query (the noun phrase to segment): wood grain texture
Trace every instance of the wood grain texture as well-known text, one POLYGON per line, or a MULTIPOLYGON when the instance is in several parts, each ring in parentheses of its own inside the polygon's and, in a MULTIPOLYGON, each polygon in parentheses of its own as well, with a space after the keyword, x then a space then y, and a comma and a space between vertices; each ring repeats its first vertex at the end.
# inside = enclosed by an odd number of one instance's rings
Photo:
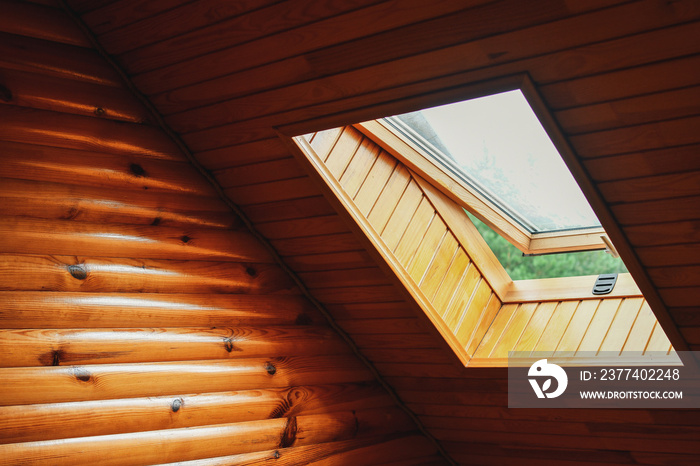
MULTIPOLYGON (((125 464, 161 463, 242 454, 267 459, 276 448, 306 462, 409 457, 435 457, 436 450, 392 399, 276 261, 163 130, 150 124, 152 117, 60 6, 4 1, 0 29, 0 153, 0 231, 9 238, 0 252, 0 383, 5 401, 0 408, 0 463, 125 464), (410 444, 406 454, 395 456, 394 447, 410 444)), ((347 230, 326 217, 332 213, 323 203, 308 206, 293 202, 304 174, 274 139, 237 147, 238 161, 220 163, 220 153, 211 152, 207 164, 237 196, 248 196, 255 219, 269 219, 280 241, 295 241, 302 226, 298 221, 319 216, 318 235, 347 234, 347 230), (276 152, 261 163, 257 158, 261 150, 276 152)), ((133 1, 127 6, 108 0, 73 4, 76 10, 104 22, 102 28, 118 35, 140 29, 124 23, 133 13, 146 17, 172 17, 173 8, 186 2, 133 1)), ((202 22, 260 6, 258 1, 215 10, 190 2, 202 22)), ((342 270, 326 277, 310 270, 307 279, 317 286, 335 286, 343 274, 349 285, 362 278, 342 270)), ((148 31, 168 34, 173 29, 144 27, 148 31)), ((295 18, 279 18, 279 28, 295 18)), ((309 197, 319 197, 310 186, 309 197)))
MULTIPOLYGON (((459 87, 519 73, 529 73, 560 126, 577 133, 574 141, 591 182, 618 183, 613 190, 599 189, 612 213, 605 225, 655 225, 657 238, 667 234, 666 222, 693 221, 695 192, 678 197, 672 183, 660 183, 647 198, 648 185, 634 179, 691 173, 698 177, 696 126, 683 101, 668 106, 657 96, 681 94, 698 85, 697 4, 692 1, 579 2, 551 1, 534 6, 520 2, 444 3, 358 2, 347 11, 311 23, 299 17, 268 18, 242 25, 250 29, 223 30, 223 24, 242 24, 234 7, 209 0, 186 2, 128 0, 70 1, 96 33, 111 40, 108 49, 127 70, 131 66, 151 69, 134 78, 165 116, 183 132, 186 142, 207 169, 224 170, 282 159, 288 154, 275 131, 303 134, 461 99, 459 87), (285 23, 289 28, 274 33, 266 26, 285 23), (187 49, 187 59, 177 61, 177 47, 187 49), (242 34, 251 34, 247 43, 235 43, 242 34), (629 201, 610 200, 622 193, 629 201), (678 125, 679 117, 692 123, 678 125)), ((697 445, 696 419, 690 410, 559 410, 555 413, 530 410, 508 410, 504 401, 506 370, 472 367, 469 371, 447 364, 431 334, 358 334, 353 337, 368 355, 373 355, 400 395, 439 437, 452 458, 461 464, 694 464, 697 445)), ((630 268, 643 291, 664 295, 640 309, 629 337, 650 333, 655 325, 651 309, 664 311, 664 300, 678 304, 664 325, 688 329, 682 334, 696 342, 698 296, 691 294, 699 261, 698 242, 630 247, 624 258, 644 265, 630 268), (679 266, 685 278, 681 287, 669 287, 662 274, 679 266)), ((363 247, 347 248, 351 241, 326 218, 309 223, 306 235, 301 221, 275 239, 290 239, 284 260, 295 270, 315 272, 375 267, 376 263, 363 247), (333 252, 331 239, 344 243, 333 252), (320 248, 313 240, 331 238, 320 248)), ((391 292, 391 288, 365 286, 321 295, 334 315, 357 321, 353 331, 368 332, 374 319, 405 319, 413 313, 398 297, 384 302, 378 290, 391 292)), ((28 46, 24 56, 3 45, 8 68, 66 76, 78 68, 91 80, 96 74, 72 47, 37 47, 44 42, 22 40, 28 46)), ((546 313, 534 312, 531 322, 546 329, 536 348, 560 345, 573 349, 597 311, 591 300, 559 304, 545 326, 546 313)), ((269 222, 268 235, 287 221, 334 216, 333 208, 319 196, 247 206, 244 210, 256 225, 269 222)), ((306 447, 278 448, 194 464, 310 462, 326 448, 328 462, 361 464, 357 455, 345 456, 346 448, 332 442, 306 447)), ((219 322, 223 314, 272 323, 276 305, 281 319, 292 320, 295 313, 271 297, 270 305, 254 305, 238 296, 232 306, 216 301, 220 313, 206 318, 219 322)), ((345 168, 355 195, 375 162, 377 154, 366 154, 366 163, 345 168)), ((406 458, 389 459, 380 446, 360 456, 365 462, 411 464, 406 458)), ((206 320, 192 306, 176 315, 196 322, 206 320)), ((404 235, 395 250, 405 254, 409 242, 404 235)), ((165 307, 160 306, 149 319, 165 319, 165 307)), ((133 320, 137 307, 118 311, 133 320)), ((283 174, 272 173, 261 182, 278 181, 283 174)), ((208 305, 183 294, 186 304, 208 305)), ((389 450, 411 450, 404 442, 389 450)), ((102 315, 96 322, 110 322, 114 317, 102 315)), ((420 449, 413 459, 431 457, 420 449)), ((340 5, 321 1, 323 9, 340 5)), ((619 310, 609 328, 617 327, 619 310)), ((627 241, 624 231, 614 242, 627 241)), ((172 302, 171 296, 160 296, 161 302, 172 302)), ((509 303, 501 311, 515 312, 509 303)), ((529 333, 520 340, 530 345, 529 333)), ((371 436, 372 445, 384 442, 371 436)))

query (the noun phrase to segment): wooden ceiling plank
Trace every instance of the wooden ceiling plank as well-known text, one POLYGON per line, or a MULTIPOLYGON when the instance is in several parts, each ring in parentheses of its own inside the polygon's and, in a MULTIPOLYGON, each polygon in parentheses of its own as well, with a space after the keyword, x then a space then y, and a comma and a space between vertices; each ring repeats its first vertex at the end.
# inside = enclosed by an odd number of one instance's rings
MULTIPOLYGON (((76 10, 84 21, 89 24, 93 33, 97 35, 102 35, 112 30, 122 28, 134 23, 141 21, 168 10, 187 3, 191 3, 194 0, 132 0, 110 1, 101 0, 102 5, 98 2, 93 10, 86 12, 76 10)), ((75 9, 76 0, 69 0, 68 3, 75 9)))
POLYGON ((697 114, 700 107, 700 86, 690 87, 625 99, 613 101, 582 107, 577 107, 552 113, 554 117, 558 122, 565 134, 575 134, 606 130, 692 116, 697 114))
POLYGON ((663 224, 664 226, 671 222, 676 222, 688 220, 695 220, 700 218, 700 212, 697 208, 700 203, 700 196, 687 197, 657 200, 620 204, 612 206, 612 210, 621 225, 663 224))
POLYGON ((691 116, 627 127, 571 136, 569 140, 577 154, 582 158, 588 158, 659 149, 669 146, 680 146, 690 144, 697 144, 700 140, 700 134, 694 130, 700 125, 700 116, 691 116))
MULTIPOLYGON (((423 79, 433 79, 429 87, 444 89, 470 82, 496 78, 528 70, 537 84, 565 78, 608 71, 668 57, 670 49, 682 55, 688 48, 697 52, 694 40, 697 28, 696 23, 663 29, 570 51, 513 62, 435 79, 435 76, 452 73, 455 66, 454 49, 443 49, 402 63, 394 62, 382 65, 379 69, 364 69, 303 84, 307 90, 296 89, 292 85, 287 91, 277 90, 278 94, 269 103, 280 108, 277 113, 270 113, 265 107, 246 106, 256 112, 263 112, 267 115, 229 125, 216 121, 217 126, 195 132, 189 132, 166 117, 166 121, 183 134, 184 140, 196 151, 242 143, 249 137, 257 138, 262 136, 269 125, 282 125, 281 130, 287 134, 302 134, 323 127, 339 126, 345 124, 413 110, 459 99, 459 89, 447 91, 441 103, 437 95, 407 98, 425 92, 426 82, 421 82, 400 87, 377 85, 395 79, 411 82, 423 74, 423 79), (579 67, 562 70, 560 64, 563 60, 578 63, 579 67), (354 88, 353 97, 338 96, 338 89, 354 88), (363 84, 375 92, 364 95, 359 87, 363 84), (326 100, 341 98, 325 103, 316 103, 321 96, 326 100), (425 68, 426 60, 435 66, 425 68), (301 99, 299 95, 308 95, 311 99, 301 99), (389 90, 375 91, 380 87, 389 90)), ((675 133, 686 139, 695 140, 694 133, 683 133, 694 122, 690 119, 655 124, 663 131, 675 133)), ((598 136, 595 150, 601 150, 601 155, 614 154, 616 145, 603 146, 604 133, 593 133, 598 136)), ((593 141, 586 144, 587 156, 593 156, 593 141)), ((629 134, 620 134, 618 146, 624 143, 629 134)), ((188 125, 201 119, 189 117, 184 121, 188 125)), ((235 110, 214 113, 218 115, 231 115, 235 110)), ((626 128, 617 132, 635 132, 626 128)), ((636 150, 631 145, 626 151, 636 150)), ((483 53, 481 49, 473 52, 483 53)))
POLYGON ((259 223, 307 218, 325 215, 336 215, 336 213, 321 195, 299 199, 246 206, 243 210, 250 220, 259 223))
POLYGON ((632 203, 665 199, 681 198, 700 194, 700 183, 696 180, 700 171, 692 171, 687 169, 677 173, 636 178, 625 180, 600 183, 598 187, 605 198, 610 203, 632 203))
MULTIPOLYGON (((424 52, 438 46, 432 42, 441 41, 442 46, 473 42, 480 44, 482 54, 468 53, 469 46, 457 46, 456 53, 461 56, 471 56, 470 62, 475 67, 512 60, 513 49, 503 57, 503 51, 509 48, 502 40, 500 44, 493 44, 493 53, 487 53, 491 47, 485 47, 479 38, 491 36, 504 31, 503 24, 488 24, 472 23, 481 10, 513 11, 522 6, 516 2, 508 4, 487 5, 462 13, 462 17, 444 18, 435 20, 449 23, 444 25, 434 25, 436 30, 444 31, 449 29, 469 31, 466 36, 459 36, 450 43, 441 38, 428 36, 424 31, 431 30, 432 24, 422 23, 404 28, 401 40, 393 39, 396 31, 355 43, 347 44, 336 42, 326 44, 330 48, 316 52, 309 52, 307 56, 292 57, 285 60, 238 72, 209 81, 193 85, 191 89, 186 88, 153 96, 154 103, 166 114, 180 112, 194 106, 208 105, 302 81, 307 81, 318 75, 348 74, 353 68, 374 65, 402 57, 405 52, 393 49, 386 51, 389 46, 396 48, 397 44, 410 43, 424 52), (370 51, 381 50, 386 56, 368 61, 368 57, 357 50, 370 51), (332 61, 332 65, 326 64, 320 69, 324 57, 332 61), (353 59, 339 59, 336 57, 348 57, 350 53, 353 59), (481 63, 487 54, 493 57, 481 63), (314 67, 310 69, 308 61, 314 62, 314 67)), ((519 24, 537 24, 546 18, 557 14, 553 12, 531 11, 520 19, 509 16, 508 21, 514 21, 519 24), (543 16, 533 20, 536 15, 543 16)), ((556 45, 549 41, 537 45, 547 47, 558 46, 571 31, 580 29, 584 22, 579 21, 568 30, 564 28, 544 32, 560 38, 556 45)), ((512 43, 521 43, 528 38, 516 33, 515 37, 505 34, 512 43)), ((604 14, 601 19, 593 22, 598 24, 598 29, 589 32, 595 35, 602 29, 604 14)), ((601 7, 587 2, 584 9, 601 7)), ((430 60, 431 65, 437 65, 437 60, 430 60)), ((489 44, 495 39, 484 39, 489 44)), ((580 44, 581 36, 574 42, 580 44)), ((625 16, 630 20, 630 11, 625 16)), ((418 58, 423 64, 427 60, 418 58)), ((604 2, 609 5, 617 2, 604 2)), ((503 14, 497 16, 502 19, 503 14)))
POLYGON ((598 104, 603 102, 612 101, 693 86, 697 84, 697 73, 700 68, 700 55, 696 54, 669 60, 665 60, 605 73, 562 81, 540 86, 538 90, 542 94, 550 109, 557 111, 575 107, 598 104))
POLYGON ((302 177, 305 173, 292 157, 288 157, 280 159, 264 162, 250 164, 216 171, 214 174, 217 180, 223 188, 237 187, 295 178, 302 177))
POLYGON ((273 222, 261 223, 256 225, 259 232, 269 239, 286 239, 317 235, 344 233, 349 232, 347 225, 336 215, 323 215, 321 216, 311 217, 273 222))
MULTIPOLYGON (((314 63, 313 74, 308 72, 308 61, 314 57, 305 57, 306 69, 299 83, 289 75, 294 72, 288 65, 276 71, 270 70, 259 76, 240 75, 241 82, 223 82, 211 82, 216 89, 235 90, 240 94, 228 97, 219 95, 209 101, 202 89, 198 89, 197 109, 182 112, 188 107, 172 110, 167 107, 178 100, 170 94, 166 99, 152 98, 173 128, 185 133, 275 113, 276 108, 288 109, 308 104, 311 99, 337 100, 347 96, 339 95, 342 90, 353 89, 353 95, 405 86, 418 81, 459 72, 476 74, 469 82, 531 70, 537 84, 597 73, 610 69, 617 69, 669 58, 668 41, 676 38, 664 29, 626 38, 621 27, 630 34, 644 32, 651 20, 658 27, 679 21, 683 16, 676 16, 671 10, 659 12, 656 3, 644 6, 655 11, 649 15, 640 14, 639 5, 620 7, 620 22, 612 23, 610 12, 600 12, 598 22, 584 16, 523 30, 498 34, 456 45, 400 59, 393 50, 380 60, 369 61, 365 54, 386 48, 379 37, 371 39, 376 42, 366 45, 351 43, 357 56, 351 60, 340 50, 323 50, 332 64, 314 63), (564 61, 578 64, 564 70, 558 65, 564 61), (632 55, 626 51, 638 45, 640 51, 632 55), (603 44, 595 44, 599 40, 619 38, 603 44), (469 58, 456 62, 452 59, 455 55, 469 58), (261 86, 273 79, 280 80, 283 75, 285 80, 261 86), (367 82, 367 72, 374 78, 367 82), (293 102, 287 98, 291 95, 296 96, 293 102), (558 41, 547 40, 555 35, 558 41), (521 44, 516 50, 512 44, 521 44), (257 88, 244 91, 252 85, 257 88)), ((697 47, 680 42, 674 51, 679 55, 698 52, 697 47)), ((407 34, 404 41, 415 42, 415 35, 407 34)), ((404 44, 394 38, 392 43, 404 44)))
MULTIPOLYGON (((319 14, 313 10, 320 10, 319 19, 326 18, 298 28, 289 28, 278 33, 262 37, 253 35, 257 40, 235 46, 212 52, 206 42, 192 59, 140 74, 134 70, 134 82, 146 95, 165 91, 250 68, 329 46, 405 25, 426 18, 433 18, 452 13, 465 8, 465 4, 439 0, 429 6, 418 0, 384 2, 364 8, 357 9, 357 2, 344 2, 340 5, 331 6, 328 10, 319 8, 318 1, 308 14, 319 14), (160 81, 160 86, 153 86, 153 80, 160 81), (285 43, 286 47, 279 47, 279 43, 285 43)), ((489 0, 472 0, 466 7, 480 4, 489 0)), ((304 25, 304 17, 295 19, 299 27, 304 25)), ((268 22, 277 23, 280 19, 267 17, 268 22)), ((282 5, 276 9, 286 7, 282 5)))
MULTIPOLYGON (((143 49, 157 57, 160 54, 172 54, 173 47, 180 47, 183 51, 182 59, 190 55, 192 47, 196 44, 201 47, 203 34, 209 37, 208 45, 213 46, 211 39, 212 34, 222 40, 222 34, 226 32, 244 40, 246 35, 251 36, 251 24, 255 24, 264 18, 264 13, 271 15, 289 16, 289 9, 264 8, 279 2, 279 0, 248 0, 215 4, 210 2, 183 0, 165 0, 144 2, 140 0, 129 2, 119 2, 120 8, 105 8, 82 16, 88 24, 94 24, 92 30, 99 38, 101 44, 113 55, 122 55, 129 51, 143 49), (250 15, 258 10, 259 15, 250 15), (156 23, 161 27, 152 27, 156 23)), ((167 58, 158 58, 152 62, 151 68, 156 68, 168 63, 167 58)), ((140 53, 125 54, 128 60, 136 60, 140 53)), ((277 22, 285 23, 285 19, 277 18, 277 22)), ((256 33, 262 34, 262 29, 256 33)))

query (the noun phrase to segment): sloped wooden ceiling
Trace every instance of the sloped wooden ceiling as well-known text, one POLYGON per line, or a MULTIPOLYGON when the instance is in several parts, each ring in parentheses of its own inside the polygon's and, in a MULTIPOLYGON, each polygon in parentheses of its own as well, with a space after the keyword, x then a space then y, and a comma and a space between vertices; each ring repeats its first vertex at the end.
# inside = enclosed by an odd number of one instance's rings
POLYGON ((581 174, 592 183, 611 213, 603 223, 621 225, 624 258, 642 265, 632 270, 652 303, 676 347, 700 348, 700 318, 698 313, 700 276, 700 177, 698 97, 700 4, 693 1, 470 1, 221 1, 71 0, 70 5, 189 148, 310 289, 313 296, 328 309, 458 463, 471 464, 694 464, 699 452, 700 423, 693 411, 507 410, 505 371, 493 369, 464 370, 452 363, 437 337, 425 329, 392 281, 377 266, 360 239, 349 230, 288 152, 276 133, 300 134, 443 102, 442 90, 516 73, 529 73, 586 170, 581 174))

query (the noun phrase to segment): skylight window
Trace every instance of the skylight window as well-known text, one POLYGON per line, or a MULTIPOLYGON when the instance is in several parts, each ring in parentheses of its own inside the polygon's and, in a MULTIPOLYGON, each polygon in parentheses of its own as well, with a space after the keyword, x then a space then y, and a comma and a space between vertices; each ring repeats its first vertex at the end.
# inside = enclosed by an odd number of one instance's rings
POLYGON ((428 153, 445 167, 489 199, 530 232, 535 233, 601 227, 599 222, 552 142, 520 90, 506 92, 429 109, 396 117, 390 121, 424 139, 434 147, 428 153))
POLYGON ((603 240, 604 232, 599 221, 544 127, 521 89, 509 91, 386 118, 380 121, 385 128, 413 147, 413 154, 403 161, 436 184, 450 190, 452 197, 458 197, 463 207, 500 233, 526 254, 602 249, 609 245, 603 240), (421 158, 438 170, 430 169, 421 158))

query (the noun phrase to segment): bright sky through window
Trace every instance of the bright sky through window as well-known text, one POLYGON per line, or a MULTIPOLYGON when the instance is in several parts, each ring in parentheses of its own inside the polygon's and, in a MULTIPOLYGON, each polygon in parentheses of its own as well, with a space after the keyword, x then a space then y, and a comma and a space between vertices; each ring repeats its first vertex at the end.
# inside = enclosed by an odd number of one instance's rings
POLYGON ((392 118, 396 125, 417 132, 425 143, 426 139, 436 150, 427 151, 450 170, 498 206, 531 233, 547 232, 599 227, 599 222, 552 142, 520 90, 516 90, 428 109, 392 118))

